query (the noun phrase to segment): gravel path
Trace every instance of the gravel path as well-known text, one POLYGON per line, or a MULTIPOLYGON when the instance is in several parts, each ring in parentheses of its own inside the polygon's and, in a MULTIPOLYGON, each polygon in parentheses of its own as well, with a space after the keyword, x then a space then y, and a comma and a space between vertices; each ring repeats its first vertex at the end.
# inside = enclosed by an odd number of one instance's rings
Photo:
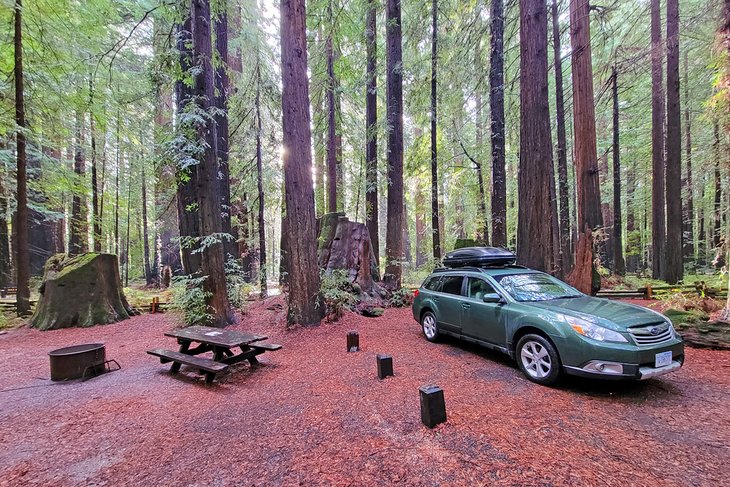
POLYGON ((528 383, 505 356, 454 342, 430 344, 422 336, 408 309, 390 310, 375 320, 349 314, 340 322, 309 329, 285 330, 277 297, 255 304, 234 328, 269 335, 270 341, 284 345, 283 350, 263 355, 258 369, 241 365, 209 387, 188 369, 175 376, 144 350, 158 346, 174 348, 174 341, 162 335, 174 325, 170 315, 143 315, 115 325, 44 332, 20 328, 0 337, 0 485, 106 486, 137 485, 394 485, 632 485, 721 486, 730 476, 730 352, 688 349, 686 367, 671 376, 639 383, 610 383, 570 380, 555 390, 528 383), (106 343, 107 357, 119 360, 123 369, 85 382, 54 384, 49 379, 47 351, 64 346, 99 341, 106 343), (444 388, 449 422, 430 431, 420 424, 417 387, 432 382, 444 388), (382 381, 376 379, 375 353, 392 354, 396 376, 382 381), (362 352, 345 353, 346 331, 360 330, 362 352))

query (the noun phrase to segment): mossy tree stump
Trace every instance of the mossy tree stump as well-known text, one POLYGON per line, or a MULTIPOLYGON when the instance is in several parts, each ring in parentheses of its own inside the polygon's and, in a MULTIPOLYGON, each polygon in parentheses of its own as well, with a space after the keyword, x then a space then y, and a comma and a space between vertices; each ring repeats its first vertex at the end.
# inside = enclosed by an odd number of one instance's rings
POLYGON ((48 259, 45 265, 43 280, 40 290, 41 295, 31 321, 31 326, 43 330, 47 330, 74 327, 86 327, 117 322, 128 318, 136 313, 129 305, 124 295, 119 273, 117 256, 112 254, 94 253, 86 253, 70 257, 63 254, 57 254, 48 259))

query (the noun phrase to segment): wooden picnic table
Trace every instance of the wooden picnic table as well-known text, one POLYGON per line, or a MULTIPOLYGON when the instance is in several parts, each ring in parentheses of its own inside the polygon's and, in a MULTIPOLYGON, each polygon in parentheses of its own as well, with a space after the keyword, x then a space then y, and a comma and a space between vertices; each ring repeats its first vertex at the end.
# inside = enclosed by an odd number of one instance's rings
POLYGON ((248 360, 252 366, 258 364, 257 356, 263 353, 280 349, 281 345, 260 342, 267 339, 267 336, 251 334, 244 332, 197 325, 177 330, 169 331, 165 335, 176 339, 180 347, 178 352, 160 349, 147 350, 148 354, 158 356, 162 363, 172 362, 171 373, 178 373, 182 364, 190 365, 199 369, 206 377, 206 383, 212 382, 216 374, 224 371, 231 365, 248 360), (208 352, 214 353, 211 359, 196 356, 208 352), (233 349, 239 349, 238 353, 233 349))

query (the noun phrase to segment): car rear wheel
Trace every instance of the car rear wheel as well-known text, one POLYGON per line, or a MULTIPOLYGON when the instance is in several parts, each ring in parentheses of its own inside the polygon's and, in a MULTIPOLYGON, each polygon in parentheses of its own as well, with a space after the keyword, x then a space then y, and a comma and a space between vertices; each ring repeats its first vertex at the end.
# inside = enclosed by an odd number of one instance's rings
POLYGON ((429 311, 424 313, 421 320, 422 327, 424 334, 428 341, 433 342, 438 341, 439 335, 438 330, 438 326, 437 321, 435 315, 429 311))
POLYGON ((554 384, 559 379, 561 372, 561 366, 559 357, 554 347, 548 340, 541 336, 536 334, 528 334, 521 338, 517 344, 516 353, 517 362, 519 367, 528 379, 539 384, 546 385, 554 384))

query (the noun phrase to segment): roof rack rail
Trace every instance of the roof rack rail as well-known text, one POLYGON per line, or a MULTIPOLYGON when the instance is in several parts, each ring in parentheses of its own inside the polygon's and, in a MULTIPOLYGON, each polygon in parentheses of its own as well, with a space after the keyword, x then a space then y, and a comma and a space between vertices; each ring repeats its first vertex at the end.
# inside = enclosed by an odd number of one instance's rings
POLYGON ((449 267, 438 267, 433 270, 433 273, 443 273, 453 271, 466 271, 479 272, 483 271, 487 269, 529 269, 526 267, 521 265, 515 264, 487 264, 479 266, 471 266, 449 267))

